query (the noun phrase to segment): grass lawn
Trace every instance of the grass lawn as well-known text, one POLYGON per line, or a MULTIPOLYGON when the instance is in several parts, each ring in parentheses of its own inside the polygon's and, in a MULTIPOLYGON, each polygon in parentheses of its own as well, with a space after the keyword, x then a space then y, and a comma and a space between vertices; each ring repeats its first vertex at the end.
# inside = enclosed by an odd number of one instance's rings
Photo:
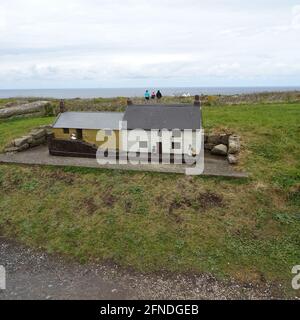
MULTIPOLYGON (((288 294, 290 289, 292 267, 300 263, 300 104, 270 104, 215 107, 203 107, 204 127, 210 130, 231 129, 242 136, 243 152, 240 166, 250 172, 251 178, 240 180, 218 178, 190 177, 179 175, 72 168, 34 167, 7 165, 0 165, 0 234, 19 240, 26 244, 43 248, 49 251, 73 257, 83 262, 91 259, 95 261, 112 260, 123 266, 130 266, 142 271, 209 272, 221 278, 233 277, 240 281, 251 281, 261 283, 268 281, 280 282, 288 294)), ((52 118, 32 118, 0 122, 0 149, 11 139, 38 125, 51 123, 52 118)))

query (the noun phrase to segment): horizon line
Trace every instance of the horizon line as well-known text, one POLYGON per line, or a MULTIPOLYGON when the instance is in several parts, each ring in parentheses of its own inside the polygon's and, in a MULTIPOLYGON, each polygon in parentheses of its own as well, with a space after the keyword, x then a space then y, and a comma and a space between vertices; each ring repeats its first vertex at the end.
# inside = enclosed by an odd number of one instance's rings
POLYGON ((0 88, 1 91, 8 90, 95 90, 116 89, 144 89, 151 88, 170 89, 179 88, 177 89, 194 88, 300 88, 300 85, 286 85, 282 86, 278 85, 270 85, 252 86, 248 86, 242 85, 244 86, 163 86, 153 87, 149 86, 133 87, 135 86, 129 87, 83 87, 61 88, 9 88, 3 89, 5 88, 0 88))

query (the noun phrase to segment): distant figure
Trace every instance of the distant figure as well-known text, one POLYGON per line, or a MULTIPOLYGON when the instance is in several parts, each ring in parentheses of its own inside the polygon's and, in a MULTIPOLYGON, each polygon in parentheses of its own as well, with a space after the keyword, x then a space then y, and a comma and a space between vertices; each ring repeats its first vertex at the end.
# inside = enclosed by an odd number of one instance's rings
POLYGON ((149 101, 150 99, 150 95, 148 90, 146 90, 144 96, 146 101, 149 101))
POLYGON ((159 101, 162 97, 162 95, 159 89, 156 94, 157 101, 158 99, 159 101))
POLYGON ((151 99, 154 100, 156 96, 155 92, 153 91, 151 95, 151 99))

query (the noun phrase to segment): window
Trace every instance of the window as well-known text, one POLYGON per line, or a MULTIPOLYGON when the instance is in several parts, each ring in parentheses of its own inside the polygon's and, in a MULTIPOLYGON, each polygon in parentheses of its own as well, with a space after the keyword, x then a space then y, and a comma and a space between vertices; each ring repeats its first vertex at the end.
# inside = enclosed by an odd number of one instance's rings
POLYGON ((82 136, 83 138, 82 133, 82 129, 76 129, 76 138, 80 140, 82 140, 82 136))
POLYGON ((105 129, 105 136, 111 136, 112 134, 112 130, 107 129, 106 131, 105 129))
POLYGON ((142 148, 147 148, 148 146, 148 145, 147 141, 140 141, 139 143, 139 147, 142 148))
POLYGON ((181 149, 181 143, 179 142, 172 142, 172 148, 173 150, 177 149, 181 149))
POLYGON ((178 138, 182 137, 181 136, 181 131, 179 130, 174 130, 172 131, 173 137, 178 138))
POLYGON ((64 128, 63 131, 64 134, 69 134, 69 129, 68 128, 64 128))

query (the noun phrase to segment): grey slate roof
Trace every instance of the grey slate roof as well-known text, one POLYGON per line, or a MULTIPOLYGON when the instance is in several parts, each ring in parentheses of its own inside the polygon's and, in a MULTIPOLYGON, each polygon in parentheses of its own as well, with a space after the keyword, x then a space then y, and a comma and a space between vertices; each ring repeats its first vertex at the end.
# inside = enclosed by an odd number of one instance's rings
POLYGON ((123 120, 124 113, 112 112, 66 112, 60 114, 53 126, 53 128, 61 128, 84 129, 106 129, 119 130, 119 121, 123 120))
POLYGON ((154 129, 170 129, 168 130, 177 129, 194 129, 192 130, 200 129, 202 121, 200 108, 192 105, 131 105, 127 107, 125 114, 123 119, 127 121, 127 129, 143 129, 147 130, 154 129))

